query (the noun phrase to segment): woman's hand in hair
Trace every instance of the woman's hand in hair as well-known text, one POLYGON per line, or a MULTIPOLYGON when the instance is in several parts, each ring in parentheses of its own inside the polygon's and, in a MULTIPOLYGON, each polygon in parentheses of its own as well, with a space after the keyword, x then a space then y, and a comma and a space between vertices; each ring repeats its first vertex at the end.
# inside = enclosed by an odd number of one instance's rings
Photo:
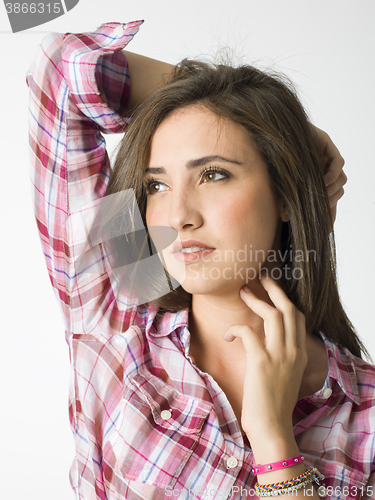
POLYGON ((318 140, 318 146, 322 158, 324 171, 324 180, 326 184, 331 209, 332 221, 333 223, 336 217, 337 201, 343 196, 344 192, 343 187, 347 181, 347 177, 343 171, 344 164, 345 162, 339 151, 327 133, 316 127, 314 127, 318 140))
POLYGON ((223 339, 229 342, 241 337, 246 353, 246 364, 242 405, 241 424, 249 439, 257 462, 279 460, 288 456, 274 457, 286 453, 298 452, 293 432, 292 415, 297 401, 302 379, 307 363, 305 316, 292 303, 277 283, 270 276, 263 276, 259 279, 275 307, 260 299, 246 287, 240 290, 240 296, 250 309, 264 320, 264 337, 247 325, 232 325, 224 335, 223 339))

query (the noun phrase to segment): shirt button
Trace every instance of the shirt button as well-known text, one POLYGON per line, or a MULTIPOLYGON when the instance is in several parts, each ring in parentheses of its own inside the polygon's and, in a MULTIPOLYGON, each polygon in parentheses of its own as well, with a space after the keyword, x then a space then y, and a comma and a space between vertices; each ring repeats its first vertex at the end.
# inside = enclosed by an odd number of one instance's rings
POLYGON ((227 461, 227 468, 231 468, 230 469, 237 467, 238 463, 238 460, 234 457, 229 457, 227 461))
POLYGON ((317 490, 318 494, 320 498, 325 498, 327 495, 327 489, 323 486, 319 486, 319 488, 317 490))
POLYGON ((113 30, 113 34, 116 36, 123 34, 123 30, 122 26, 118 26, 113 30))
POLYGON ((172 414, 170 410, 163 410, 161 413, 161 418, 165 420, 169 420, 172 416, 172 414))
POLYGON ((324 391, 323 396, 324 397, 322 398, 327 399, 331 396, 332 392, 332 389, 328 388, 324 391))

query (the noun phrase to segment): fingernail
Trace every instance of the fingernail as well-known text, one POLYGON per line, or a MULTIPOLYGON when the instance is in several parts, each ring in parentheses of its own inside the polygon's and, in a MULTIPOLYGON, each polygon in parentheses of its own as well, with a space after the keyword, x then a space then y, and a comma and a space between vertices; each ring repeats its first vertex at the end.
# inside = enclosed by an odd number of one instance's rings
POLYGON ((251 292, 249 288, 247 287, 249 286, 244 286, 243 288, 243 292, 244 290, 245 292, 250 293, 251 292))
POLYGON ((223 339, 227 342, 231 342, 233 340, 232 335, 228 332, 227 332, 223 335, 223 339))
POLYGON ((267 276, 267 272, 266 269, 261 269, 260 273, 260 277, 263 278, 267 276))

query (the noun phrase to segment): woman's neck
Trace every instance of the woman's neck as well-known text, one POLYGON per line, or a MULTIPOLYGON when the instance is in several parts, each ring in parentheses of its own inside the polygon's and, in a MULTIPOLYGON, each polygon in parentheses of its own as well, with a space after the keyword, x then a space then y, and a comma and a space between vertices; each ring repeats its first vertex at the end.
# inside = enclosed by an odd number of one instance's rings
MULTIPOLYGON (((189 315, 189 329, 191 333, 191 345, 194 346, 195 352, 199 351, 206 356, 219 360, 228 357, 228 355, 237 355, 244 352, 241 340, 236 340, 230 343, 226 342, 223 338, 224 334, 231 325, 240 324, 245 324, 251 326, 255 333, 262 339, 264 338, 263 320, 250 309, 239 296, 239 289, 229 294, 212 296, 210 295, 193 295, 192 300, 192 309, 189 315)), ((273 305, 261 284, 258 280, 250 285, 253 292, 261 299, 273 305)))
MULTIPOLYGON (((264 337, 264 320, 257 315, 243 302, 238 294, 222 296, 194 295, 192 299, 192 309, 189 315, 189 329, 191 334, 190 353, 199 368, 203 371, 208 372, 215 376, 223 376, 235 366, 237 371, 244 370, 246 362, 245 357, 245 351, 241 340, 237 339, 229 343, 223 339, 223 335, 231 325, 240 324, 249 325, 262 341, 264 337)), ((312 394, 322 387, 328 371, 328 361, 325 347, 323 342, 312 334, 307 334, 306 341, 306 347, 308 355, 308 364, 305 371, 300 390, 299 399, 312 394)), ((260 298, 273 305, 259 281, 258 286, 254 285, 250 288, 260 298)))

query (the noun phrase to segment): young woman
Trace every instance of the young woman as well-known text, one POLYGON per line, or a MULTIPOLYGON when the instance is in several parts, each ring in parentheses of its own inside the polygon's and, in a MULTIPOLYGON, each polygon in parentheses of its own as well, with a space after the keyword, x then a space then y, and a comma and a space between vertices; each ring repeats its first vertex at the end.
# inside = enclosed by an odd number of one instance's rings
POLYGON ((346 177, 342 170, 343 161, 326 135, 312 127, 290 86, 251 67, 232 68, 184 60, 178 68, 122 51, 142 23, 107 23, 92 33, 47 36, 27 76, 30 93, 30 131, 36 216, 51 280, 63 310, 72 366, 70 413, 77 453, 69 475, 77 499, 254 498, 270 494, 334 498, 375 498, 374 368, 360 357, 364 349, 340 304, 335 278, 332 223, 346 177), (136 109, 111 172, 102 134, 124 132, 132 109, 136 109), (152 251, 144 253, 142 247, 146 240, 152 251))

